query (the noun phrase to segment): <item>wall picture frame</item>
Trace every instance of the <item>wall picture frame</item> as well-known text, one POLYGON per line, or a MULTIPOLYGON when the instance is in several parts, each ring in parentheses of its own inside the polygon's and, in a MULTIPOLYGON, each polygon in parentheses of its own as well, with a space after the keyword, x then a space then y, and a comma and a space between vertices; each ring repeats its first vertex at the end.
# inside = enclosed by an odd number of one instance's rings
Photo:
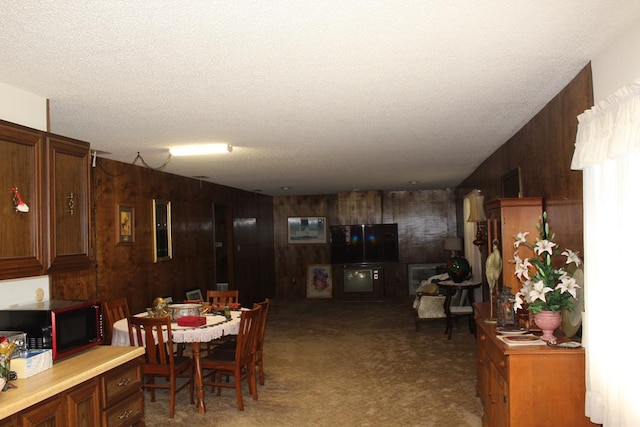
POLYGON ((288 217, 288 244, 325 244, 327 241, 327 236, 326 217, 288 217))
POLYGON ((134 243, 135 239, 135 221, 134 208, 129 206, 117 205, 116 208, 116 245, 130 245, 134 243))
POLYGON ((152 204, 153 243, 153 259, 154 263, 171 260, 172 258, 172 243, 171 220, 171 202, 157 199, 153 199, 152 204))
POLYGON ((307 266, 306 281, 306 294, 307 298, 332 298, 332 287, 333 289, 331 264, 311 264, 307 266))
POLYGON ((204 302, 203 293, 202 295, 201 289, 197 288, 185 292, 185 300, 192 301, 199 301, 204 302))

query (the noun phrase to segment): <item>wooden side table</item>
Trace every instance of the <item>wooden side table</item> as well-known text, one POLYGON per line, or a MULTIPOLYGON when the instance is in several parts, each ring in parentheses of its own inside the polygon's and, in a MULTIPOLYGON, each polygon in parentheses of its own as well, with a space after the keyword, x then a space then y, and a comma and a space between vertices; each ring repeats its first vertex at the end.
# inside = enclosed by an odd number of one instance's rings
POLYGON ((470 332, 475 335, 474 312, 473 305, 475 301, 473 289, 480 287, 482 283, 472 279, 457 283, 450 280, 441 281, 438 284, 445 292, 444 310, 447 321, 447 326, 445 332, 448 336, 448 339, 451 339, 453 320, 458 318, 467 316, 469 319, 469 324, 470 332), (458 292, 462 293, 466 291, 468 297, 469 305, 452 305, 453 296, 458 292))

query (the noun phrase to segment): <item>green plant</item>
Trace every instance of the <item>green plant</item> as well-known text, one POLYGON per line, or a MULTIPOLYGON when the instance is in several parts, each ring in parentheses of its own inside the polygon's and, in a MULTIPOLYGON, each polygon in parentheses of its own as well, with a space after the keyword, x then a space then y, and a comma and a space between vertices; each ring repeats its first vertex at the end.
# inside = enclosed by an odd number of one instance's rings
MULTIPOLYGON (((529 232, 521 232, 514 236, 515 240, 514 246, 517 250, 521 245, 532 249, 536 257, 521 259, 516 251, 514 255, 515 274, 523 285, 515 297, 516 301, 514 307, 521 310, 526 302, 528 310, 535 314, 545 311, 560 311, 565 309, 569 310, 573 308, 576 297, 576 290, 579 286, 574 278, 562 267, 554 268, 554 259, 558 256, 557 244, 553 242, 555 235, 549 235, 549 225, 547 221, 547 213, 544 211, 537 226, 540 236, 533 245, 525 239, 529 232)), ((575 264, 577 268, 581 263, 578 253, 566 248, 560 255, 566 257, 565 265, 575 264)))

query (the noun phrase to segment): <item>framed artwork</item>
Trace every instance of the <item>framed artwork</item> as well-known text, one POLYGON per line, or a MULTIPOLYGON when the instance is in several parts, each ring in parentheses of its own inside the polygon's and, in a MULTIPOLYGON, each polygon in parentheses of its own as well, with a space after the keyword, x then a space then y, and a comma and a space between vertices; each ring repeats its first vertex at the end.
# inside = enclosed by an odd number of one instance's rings
POLYGON ((117 205, 116 210, 116 244, 133 244, 135 239, 135 225, 134 208, 132 207, 117 205))
POLYGON ((185 293, 186 296, 185 300, 194 301, 198 300, 203 301, 204 301, 204 299, 201 291, 199 288, 197 289, 190 290, 185 293))
POLYGON ((306 294, 307 298, 332 298, 332 281, 331 264, 313 264, 307 266, 306 283, 306 294))
POLYGON ((288 217, 288 244, 323 244, 327 242, 326 233, 326 217, 288 217))
POLYGON ((172 259, 171 215, 171 202, 155 199, 152 202, 153 246, 153 252, 154 262, 165 261, 172 259))
POLYGON ((501 177, 502 198, 519 198, 523 197, 522 191, 522 187, 520 167, 518 167, 508 172, 501 177))

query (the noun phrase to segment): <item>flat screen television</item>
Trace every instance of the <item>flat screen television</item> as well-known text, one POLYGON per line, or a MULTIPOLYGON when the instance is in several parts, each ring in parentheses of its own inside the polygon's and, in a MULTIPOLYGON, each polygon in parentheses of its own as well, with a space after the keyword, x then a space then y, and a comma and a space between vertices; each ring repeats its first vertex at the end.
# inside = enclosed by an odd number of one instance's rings
POLYGON ((398 237, 397 224, 371 224, 349 225, 335 225, 329 227, 330 236, 331 263, 339 264, 394 262, 399 262, 398 237))

